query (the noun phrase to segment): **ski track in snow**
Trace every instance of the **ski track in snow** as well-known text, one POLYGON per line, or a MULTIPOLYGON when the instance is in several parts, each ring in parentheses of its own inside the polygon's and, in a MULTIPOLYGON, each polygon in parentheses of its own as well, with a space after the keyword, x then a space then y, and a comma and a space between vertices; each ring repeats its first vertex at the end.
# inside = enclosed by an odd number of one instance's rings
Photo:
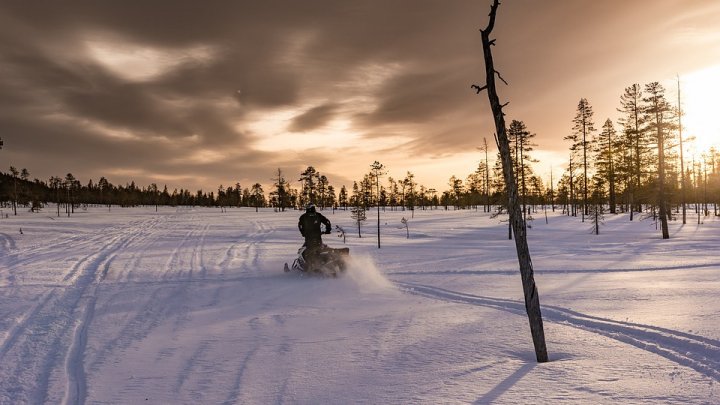
MULTIPOLYGON (((602 335, 656 354, 681 365, 689 367, 715 380, 720 382, 720 341, 670 329, 636 323, 619 321, 587 315, 557 306, 542 305, 542 317, 546 320, 602 335)), ((525 316, 526 312, 524 302, 480 296, 452 291, 437 287, 414 283, 393 281, 404 292, 429 298, 464 304, 489 307, 525 316)))
MULTIPOLYGON (((0 347, 0 363, 12 371, 9 377, 0 382, 1 403, 34 403, 51 402, 67 404, 84 403, 86 385, 83 358, 89 325, 92 321, 95 303, 95 289, 105 276, 110 263, 114 260, 116 254, 135 240, 144 236, 141 230, 157 225, 158 218, 134 222, 124 226, 107 228, 97 236, 88 237, 95 248, 76 262, 63 277, 63 282, 39 298, 37 303, 20 322, 7 333, 0 347), (63 384, 65 389, 51 390, 51 385, 63 384), (51 395, 57 391, 64 392, 63 398, 56 398, 51 395)), ((33 258, 32 254, 25 253, 12 259, 15 267, 25 264, 23 256, 33 258)), ((68 249, 67 245, 62 244, 58 247, 39 249, 43 253, 48 253, 55 249, 68 249)))

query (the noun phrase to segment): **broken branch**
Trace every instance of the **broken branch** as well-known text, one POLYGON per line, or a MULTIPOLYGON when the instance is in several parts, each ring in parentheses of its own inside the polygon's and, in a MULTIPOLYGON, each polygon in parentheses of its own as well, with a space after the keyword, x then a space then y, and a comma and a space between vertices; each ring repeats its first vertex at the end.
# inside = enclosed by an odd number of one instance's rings
POLYGON ((477 85, 473 84, 472 86, 471 84, 471 88, 476 89, 476 94, 478 94, 483 90, 487 89, 487 85, 481 87, 477 85))
POLYGON ((494 70, 494 71, 500 80, 507 85, 508 85, 508 82, 501 76, 500 72, 499 72, 496 70, 494 70))

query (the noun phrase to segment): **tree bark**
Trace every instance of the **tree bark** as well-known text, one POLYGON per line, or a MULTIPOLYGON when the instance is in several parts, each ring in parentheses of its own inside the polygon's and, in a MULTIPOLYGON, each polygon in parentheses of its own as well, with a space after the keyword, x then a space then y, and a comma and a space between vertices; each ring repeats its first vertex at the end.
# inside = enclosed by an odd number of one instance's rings
POLYGON ((481 31, 486 74, 486 83, 484 87, 476 86, 478 93, 482 90, 487 90, 488 96, 492 111, 497 135, 496 140, 501 156, 504 178, 508 195, 508 209, 515 242, 523 286, 525 303, 535 350, 537 362, 543 362, 548 361, 543 324, 540 308, 538 291, 534 280, 533 269, 527 239, 526 230, 518 199, 518 192, 513 171, 513 165, 503 112, 497 93, 495 81, 496 74, 504 83, 504 80, 495 69, 491 49, 495 42, 489 38, 494 26, 499 0, 494 0, 492 4, 487 27, 481 31))

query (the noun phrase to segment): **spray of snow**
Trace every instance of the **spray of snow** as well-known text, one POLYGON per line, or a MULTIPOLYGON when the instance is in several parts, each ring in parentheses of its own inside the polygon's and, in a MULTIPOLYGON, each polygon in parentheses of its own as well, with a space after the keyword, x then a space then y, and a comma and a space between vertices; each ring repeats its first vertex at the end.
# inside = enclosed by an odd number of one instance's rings
POLYGON ((387 279, 377 267, 372 259, 369 255, 359 254, 361 255, 353 255, 348 262, 348 268, 345 276, 350 279, 360 287, 364 289, 373 290, 382 290, 394 288, 393 284, 387 279))

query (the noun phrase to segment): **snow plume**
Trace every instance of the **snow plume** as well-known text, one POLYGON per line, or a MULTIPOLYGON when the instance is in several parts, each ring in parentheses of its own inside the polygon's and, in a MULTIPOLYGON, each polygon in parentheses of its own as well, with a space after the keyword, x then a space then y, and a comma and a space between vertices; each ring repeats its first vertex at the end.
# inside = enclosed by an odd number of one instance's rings
POLYGON ((359 255, 353 254, 348 261, 348 268, 345 276, 353 281, 359 286, 364 289, 375 290, 392 288, 393 284, 388 280, 376 266, 370 255, 359 255))

